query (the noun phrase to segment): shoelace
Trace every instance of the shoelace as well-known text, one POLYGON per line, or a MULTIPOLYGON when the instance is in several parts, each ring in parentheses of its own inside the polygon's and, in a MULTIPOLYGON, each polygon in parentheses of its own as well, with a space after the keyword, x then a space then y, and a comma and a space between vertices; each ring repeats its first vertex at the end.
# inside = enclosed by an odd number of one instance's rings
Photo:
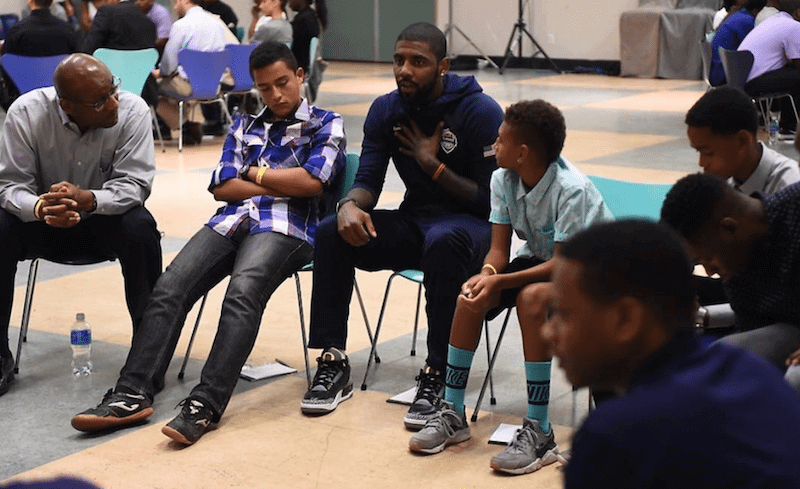
POLYGON ((433 429, 438 431, 441 426, 449 437, 453 437, 455 431, 452 426, 461 420, 455 411, 448 409, 443 409, 437 413, 437 415, 430 419, 425 426, 426 429, 433 429), (451 418, 455 420, 454 424, 450 422, 445 418, 451 418))
POLYGON ((319 366, 313 382, 314 386, 320 385, 326 388, 326 390, 331 386, 339 370, 339 364, 342 362, 336 361, 318 359, 319 366))
POLYGON ((535 435, 530 427, 526 426, 516 431, 515 436, 510 445, 510 448, 519 451, 524 451, 532 447, 535 449, 536 445, 535 435))
POLYGON ((203 410, 205 406, 202 402, 192 399, 187 398, 179 402, 176 406, 176 408, 183 407, 182 411, 186 411, 187 416, 184 416, 190 421, 200 417, 205 418, 210 418, 210 416, 203 415, 203 410))
POLYGON ((438 394, 441 390, 441 386, 444 385, 444 381, 440 378, 432 374, 421 372, 416 378, 419 384, 415 400, 426 400, 432 405, 436 405, 440 399, 438 394))

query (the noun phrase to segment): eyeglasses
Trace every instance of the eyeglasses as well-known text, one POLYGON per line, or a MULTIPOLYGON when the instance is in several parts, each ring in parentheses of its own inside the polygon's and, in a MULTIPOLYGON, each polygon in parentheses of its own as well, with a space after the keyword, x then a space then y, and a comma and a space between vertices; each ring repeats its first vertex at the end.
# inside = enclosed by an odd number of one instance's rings
POLYGON ((119 94, 119 89, 121 85, 122 80, 116 76, 112 76, 112 82, 113 86, 110 92, 100 100, 97 102, 91 103, 72 101, 74 103, 87 106, 92 108, 98 112, 102 110, 106 105, 111 97, 118 98, 119 94))

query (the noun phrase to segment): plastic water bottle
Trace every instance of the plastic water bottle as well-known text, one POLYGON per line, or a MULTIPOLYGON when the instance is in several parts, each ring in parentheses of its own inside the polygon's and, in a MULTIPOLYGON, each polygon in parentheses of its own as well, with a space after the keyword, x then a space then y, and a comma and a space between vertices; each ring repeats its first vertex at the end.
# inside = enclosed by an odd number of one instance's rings
POLYGON ((779 113, 775 112, 769 112, 769 140, 770 144, 774 144, 778 141, 779 127, 779 113))
POLYGON ((70 337, 72 352, 72 374, 78 377, 86 376, 90 375, 92 370, 91 353, 91 344, 92 344, 90 324, 86 321, 84 313, 77 313, 75 321, 71 327, 70 337))

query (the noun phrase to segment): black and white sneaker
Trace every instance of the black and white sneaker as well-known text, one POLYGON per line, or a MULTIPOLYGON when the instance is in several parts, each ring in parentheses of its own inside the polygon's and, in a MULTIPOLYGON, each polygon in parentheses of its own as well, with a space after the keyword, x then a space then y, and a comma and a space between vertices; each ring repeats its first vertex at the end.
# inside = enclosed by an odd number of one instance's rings
POLYGON ((196 442, 209 428, 214 422, 215 414, 213 409, 205 404, 205 402, 197 398, 190 397, 180 402, 177 406, 182 406, 181 413, 166 425, 162 429, 162 433, 175 441, 186 445, 190 445, 196 442))
POLYGON ((87 410, 78 414, 72 418, 71 424, 76 430, 88 432, 110 429, 143 421, 153 414, 152 403, 143 395, 118 392, 109 389, 98 406, 87 410))
POLYGON ((325 414, 333 411, 343 401, 353 396, 353 385, 350 381, 350 367, 348 357, 334 347, 325 350, 317 360, 318 367, 311 387, 304 396, 301 402, 301 411, 305 414, 325 414))
POLYGON ((426 422, 436 416, 440 404, 444 396, 445 390, 445 380, 443 371, 437 371, 426 365, 425 367, 416 378, 418 382, 417 387, 417 391, 414 400, 404 418, 404 423, 407 428, 413 430, 420 430, 425 426, 426 422))

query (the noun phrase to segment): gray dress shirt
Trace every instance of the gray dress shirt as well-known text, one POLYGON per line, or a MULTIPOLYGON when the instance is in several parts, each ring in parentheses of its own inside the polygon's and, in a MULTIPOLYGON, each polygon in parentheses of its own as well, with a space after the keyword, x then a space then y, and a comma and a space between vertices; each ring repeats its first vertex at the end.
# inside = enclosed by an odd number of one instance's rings
POLYGON ((33 210, 39 195, 50 191, 51 184, 66 181, 94 192, 97 202, 96 214, 117 215, 144 203, 150 193, 155 173, 154 149, 149 108, 141 98, 128 92, 120 91, 118 123, 109 128, 98 128, 82 133, 61 108, 54 87, 48 87, 23 94, 9 109, 0 136, 0 206, 25 222, 35 221, 33 210))
POLYGON ((800 181, 800 169, 797 162, 767 147, 761 143, 763 149, 761 158, 757 167, 745 182, 738 182, 732 177, 727 181, 730 185, 734 186, 747 195, 757 192, 768 194, 773 194, 794 183, 800 181))

